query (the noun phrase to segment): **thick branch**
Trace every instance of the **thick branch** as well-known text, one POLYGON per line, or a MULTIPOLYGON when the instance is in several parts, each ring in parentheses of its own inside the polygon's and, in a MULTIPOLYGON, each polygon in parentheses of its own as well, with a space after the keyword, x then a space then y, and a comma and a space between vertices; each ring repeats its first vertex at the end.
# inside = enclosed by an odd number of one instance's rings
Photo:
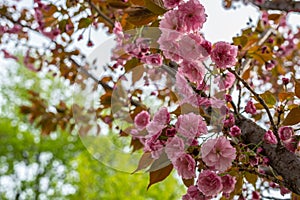
POLYGON ((260 4, 255 0, 249 0, 250 2, 261 9, 266 10, 277 10, 289 12, 300 12, 300 1, 282 0, 265 1, 264 3, 260 4))
MULTIPOLYGON (((264 143, 260 146, 265 150, 265 154, 270 160, 270 165, 278 175, 282 176, 284 184, 288 189, 297 194, 300 194, 300 157, 293 153, 288 151, 285 147, 280 144, 276 145, 272 145, 264 143)), ((242 131, 242 135, 243 143, 248 144, 257 144, 263 141, 263 138, 266 131, 255 123, 250 120, 240 115, 240 120, 238 117, 236 120, 236 125, 239 126, 242 131)))

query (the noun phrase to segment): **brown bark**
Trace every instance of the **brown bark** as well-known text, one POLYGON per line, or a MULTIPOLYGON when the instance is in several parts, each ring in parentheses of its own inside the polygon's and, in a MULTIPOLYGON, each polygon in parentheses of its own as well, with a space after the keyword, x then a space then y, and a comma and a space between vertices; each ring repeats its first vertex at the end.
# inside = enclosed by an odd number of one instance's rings
MULTIPOLYGON (((300 157, 293 153, 289 151, 283 146, 280 144, 276 145, 272 145, 264 143, 260 146, 265 150, 265 154, 270 160, 270 165, 273 169, 278 175, 282 176, 284 184, 288 189, 297 194, 300 194, 300 157)), ((244 117, 240 116, 240 118, 236 120, 236 125, 239 126, 242 131, 242 139, 245 144, 257 144, 263 141, 263 137, 266 131, 258 125, 249 119, 247 119, 244 117)))
POLYGON ((255 0, 249 0, 250 2, 256 6, 257 6, 261 9, 266 10, 277 10, 289 12, 300 12, 300 2, 298 1, 280 0, 266 1, 262 4, 257 3, 255 0))

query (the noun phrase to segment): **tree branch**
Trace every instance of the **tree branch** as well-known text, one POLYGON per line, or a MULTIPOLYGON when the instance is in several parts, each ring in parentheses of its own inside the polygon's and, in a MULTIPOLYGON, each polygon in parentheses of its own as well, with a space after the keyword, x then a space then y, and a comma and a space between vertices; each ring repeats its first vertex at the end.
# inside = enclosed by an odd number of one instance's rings
POLYGON ((99 9, 93 2, 89 0, 88 2, 89 4, 98 14, 100 16, 110 25, 113 27, 114 27, 114 22, 99 9))
MULTIPOLYGON (((263 142, 261 146, 264 150, 264 154, 270 159, 270 165, 274 170, 277 174, 281 176, 280 180, 282 180, 287 188, 296 194, 300 194, 300 157, 293 153, 287 150, 284 146, 279 143, 275 145, 268 144, 263 142)), ((242 133, 242 137, 243 143, 248 144, 257 144, 263 141, 263 138, 266 131, 258 125, 250 120, 240 115, 240 118, 236 118, 236 125, 241 129, 242 133)))
POLYGON ((285 0, 281 0, 265 1, 264 3, 260 4, 255 0, 249 0, 249 2, 263 10, 278 10, 288 12, 300 12, 300 1, 293 1, 285 0))
POLYGON ((271 124, 273 130, 276 136, 278 141, 279 141, 279 139, 277 131, 277 127, 274 122, 273 118, 270 111, 268 107, 264 101, 260 96, 260 95, 255 92, 249 85, 246 81, 241 78, 235 71, 229 68, 228 67, 228 71, 235 75, 235 76, 244 86, 245 87, 254 95, 259 102, 264 108, 265 109, 271 124))

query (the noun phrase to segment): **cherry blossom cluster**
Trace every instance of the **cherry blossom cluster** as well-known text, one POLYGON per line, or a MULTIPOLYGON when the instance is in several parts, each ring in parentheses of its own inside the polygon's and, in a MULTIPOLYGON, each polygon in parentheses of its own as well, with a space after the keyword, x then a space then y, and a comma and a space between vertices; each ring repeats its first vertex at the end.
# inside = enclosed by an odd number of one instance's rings
POLYGON ((156 112, 151 120, 150 114, 146 111, 140 112, 134 119, 134 124, 135 128, 131 132, 132 136, 139 139, 144 145, 144 152, 151 152, 152 158, 158 159, 165 153, 179 175, 184 179, 190 179, 197 178, 197 183, 189 188, 187 193, 182 199, 193 199, 187 197, 197 195, 207 198, 212 198, 222 191, 224 195, 229 195, 233 190, 236 182, 235 178, 226 173, 221 176, 227 169, 231 167, 233 161, 236 157, 236 150, 227 139, 223 136, 208 140, 200 146, 198 138, 208 133, 207 125, 202 116, 193 113, 183 114, 178 117, 176 123, 171 123, 171 115, 165 107, 163 107, 156 112), (197 165, 203 161, 205 163, 206 169, 202 171, 198 168, 199 173, 197 177, 197 165), (193 150, 198 149, 197 152, 193 150))

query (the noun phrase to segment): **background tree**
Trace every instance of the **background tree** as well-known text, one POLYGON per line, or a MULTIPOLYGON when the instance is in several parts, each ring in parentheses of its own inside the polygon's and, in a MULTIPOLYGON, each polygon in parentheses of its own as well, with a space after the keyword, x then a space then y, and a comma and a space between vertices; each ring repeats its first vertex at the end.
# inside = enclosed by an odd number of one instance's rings
MULTIPOLYGON (((120 136, 129 137, 134 151, 144 153, 136 170, 148 168, 150 175, 149 187, 167 177, 174 167, 188 188, 188 192, 183 198, 190 199, 211 198, 222 193, 222 198, 245 197, 256 199, 267 194, 263 192, 271 187, 280 188, 282 193, 286 193, 288 187, 294 199, 300 194, 299 123, 299 102, 300 94, 298 57, 299 33, 292 30, 286 19, 289 12, 298 12, 298 1, 248 1, 260 8, 261 16, 256 24, 242 30, 240 36, 234 37, 232 43, 218 42, 213 45, 199 32, 206 20, 205 8, 197 1, 154 1, 150 0, 114 1, 67 1, 58 3, 44 2, 36 0, 33 9, 21 9, 11 4, 3 4, 0 13, 3 20, 1 41, 4 46, 3 53, 5 57, 19 60, 6 48, 13 44, 25 52, 22 62, 33 71, 47 70, 52 75, 64 77, 72 85, 78 86, 78 93, 82 94, 89 88, 100 97, 99 106, 68 105, 62 100, 53 104, 50 110, 45 97, 31 91, 30 100, 33 104, 21 106, 21 111, 29 116, 30 121, 41 127, 42 134, 47 135, 59 128, 66 130, 74 130, 75 124, 79 125, 79 133, 83 138, 88 137, 89 133, 103 131, 104 122, 111 129, 119 131, 120 136), (104 68, 107 73, 93 75, 93 67, 97 64, 97 60, 89 64, 80 50, 74 47, 74 41, 84 39, 83 32, 98 27, 101 22, 108 32, 116 35, 116 47, 113 52, 112 61, 104 68), (47 38, 48 44, 41 46, 30 46, 30 33, 34 32, 47 38), (216 184, 213 189, 207 185, 212 179, 216 184), (79 36, 74 39, 75 32, 80 32, 79 36), (86 79, 96 81, 91 83, 86 79), (95 123, 99 119, 103 122, 95 123), (249 183, 253 187, 246 187, 249 183)), ((227 8, 231 8, 235 2, 226 0, 223 5, 227 8)), ((86 46, 94 46, 89 33, 86 46)))
MULTIPOLYGON (((1 101, 0 128, 0 195, 1 199, 105 199, 109 198, 114 199, 129 199, 133 198, 137 199, 142 196, 146 199, 157 199, 161 197, 165 199, 175 199, 180 197, 184 193, 183 186, 180 185, 174 176, 170 176, 166 182, 158 185, 152 189, 146 192, 147 181, 146 174, 139 174, 131 175, 125 172, 118 171, 100 162, 87 150, 76 132, 71 133, 58 129, 49 136, 40 135, 40 129, 29 123, 27 118, 19 112, 21 105, 29 103, 28 99, 30 98, 28 91, 34 88, 41 96, 46 96, 48 101, 47 103, 55 101, 55 93, 65 97, 65 102, 68 102, 67 88, 63 80, 56 77, 50 76, 42 72, 38 73, 30 71, 23 66, 12 64, 9 68, 3 69, 0 74, 1 101), (172 192, 172 188, 178 189, 172 192), (163 191, 171 191, 167 193, 163 193, 163 191), (132 182, 136 184, 127 184, 132 182)), ((102 144, 107 150, 111 144, 102 140, 102 144)), ((107 140, 111 140, 110 136, 107 136, 107 140)), ((136 167, 132 163, 132 168, 136 167)))

